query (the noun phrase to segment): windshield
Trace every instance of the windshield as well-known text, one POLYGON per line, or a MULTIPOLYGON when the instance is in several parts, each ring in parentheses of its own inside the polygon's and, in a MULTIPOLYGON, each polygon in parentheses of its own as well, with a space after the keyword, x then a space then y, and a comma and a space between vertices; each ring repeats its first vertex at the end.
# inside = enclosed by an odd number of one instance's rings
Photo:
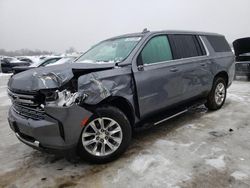
POLYGON ((120 62, 127 58, 127 57, 137 44, 140 41, 141 37, 128 37, 124 38, 121 38, 103 41, 92 48, 80 57, 76 62, 77 63, 100 63, 107 62, 114 63, 120 62))

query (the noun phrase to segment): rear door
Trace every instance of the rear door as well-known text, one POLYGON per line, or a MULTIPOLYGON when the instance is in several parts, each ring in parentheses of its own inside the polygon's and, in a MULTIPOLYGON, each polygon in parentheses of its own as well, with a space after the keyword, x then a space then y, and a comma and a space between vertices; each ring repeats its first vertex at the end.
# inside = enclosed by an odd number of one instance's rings
POLYGON ((159 35, 153 37, 149 39, 141 51, 136 60, 137 62, 137 66, 133 66, 133 69, 137 92, 137 99, 138 99, 140 115, 142 118, 154 112, 154 113, 159 111, 179 101, 182 94, 183 88, 181 77, 181 67, 177 67, 175 61, 173 61, 173 57, 172 52, 167 35, 159 35))
POLYGON ((208 90, 211 81, 213 77, 210 68, 210 61, 207 55, 208 55, 206 50, 200 37, 196 35, 184 34, 171 34, 173 35, 168 35, 173 54, 173 58, 178 61, 176 64, 177 67, 181 67, 182 73, 178 76, 181 76, 182 92, 182 96, 180 102, 193 98, 198 97, 204 94, 205 95, 208 90))

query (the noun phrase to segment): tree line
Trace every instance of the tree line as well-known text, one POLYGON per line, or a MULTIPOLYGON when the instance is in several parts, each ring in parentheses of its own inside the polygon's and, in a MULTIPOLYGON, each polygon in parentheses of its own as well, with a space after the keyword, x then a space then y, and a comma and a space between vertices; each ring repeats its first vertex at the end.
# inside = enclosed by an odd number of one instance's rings
POLYGON ((50 51, 40 50, 35 50, 23 49, 12 51, 8 51, 4 49, 0 49, 0 56, 33 56, 46 55, 50 55, 54 53, 50 51))

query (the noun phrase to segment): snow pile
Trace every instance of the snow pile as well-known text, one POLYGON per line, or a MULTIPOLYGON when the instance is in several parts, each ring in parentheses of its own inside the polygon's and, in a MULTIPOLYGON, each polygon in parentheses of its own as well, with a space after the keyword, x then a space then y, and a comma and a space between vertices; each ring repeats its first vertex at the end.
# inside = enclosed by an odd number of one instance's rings
POLYGON ((218 158, 212 159, 206 159, 206 164, 207 164, 216 168, 217 169, 224 169, 226 165, 225 164, 224 159, 224 155, 219 156, 218 158))
POLYGON ((248 175, 240 171, 236 171, 232 173, 231 176, 235 178, 237 180, 243 180, 248 178, 248 175))
POLYGON ((136 157, 129 167, 129 169, 133 172, 138 175, 142 175, 148 170, 157 166, 158 165, 163 165, 165 166, 171 163, 170 162, 168 159, 161 157, 163 156, 158 155, 154 156, 147 154, 145 155, 140 155, 136 156, 136 157))
MULTIPOLYGON (((116 187, 122 187, 126 184, 126 187, 174 187, 178 182, 188 180, 190 179, 192 175, 189 169, 183 170, 182 166, 192 165, 192 162, 188 162, 188 164, 183 160, 187 157, 183 155, 177 157, 175 151, 174 153, 176 147, 182 150, 189 150, 193 143, 177 143, 169 140, 159 139, 152 144, 149 149, 143 150, 138 154, 128 160, 125 165, 118 169, 116 175, 110 178, 112 183, 116 187), (182 165, 176 166, 176 162, 182 165)), ((108 182, 110 179, 106 179, 102 182, 108 182)), ((108 185, 103 187, 110 187, 110 184, 106 183, 108 185)))
POLYGON ((0 72, 0 77, 9 76, 13 75, 11 74, 13 73, 4 73, 0 72))

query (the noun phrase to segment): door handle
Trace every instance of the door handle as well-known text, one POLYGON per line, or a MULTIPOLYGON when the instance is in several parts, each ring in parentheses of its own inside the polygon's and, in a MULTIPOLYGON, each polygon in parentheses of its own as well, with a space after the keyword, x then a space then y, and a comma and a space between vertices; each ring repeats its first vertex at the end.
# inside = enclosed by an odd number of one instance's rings
POLYGON ((143 71, 144 70, 144 66, 143 65, 139 65, 138 67, 138 71, 143 71))
POLYGON ((172 72, 177 72, 179 70, 175 67, 174 67, 169 70, 172 72))
POLYGON ((208 64, 205 63, 200 63, 201 66, 204 67, 208 64))

